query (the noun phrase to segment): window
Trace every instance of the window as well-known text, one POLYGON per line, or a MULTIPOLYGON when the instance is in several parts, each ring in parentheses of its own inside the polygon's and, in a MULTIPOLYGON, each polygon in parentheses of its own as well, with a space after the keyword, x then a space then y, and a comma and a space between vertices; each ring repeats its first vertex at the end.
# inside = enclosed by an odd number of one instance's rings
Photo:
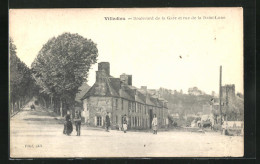
POLYGON ((131 102, 129 100, 128 104, 128 108, 130 111, 131 107, 131 102))
POLYGON ((118 108, 118 99, 114 99, 117 101, 115 103, 117 104, 115 105, 117 110, 118 108))
POLYGON ((133 112, 136 112, 136 107, 134 102, 132 102, 132 106, 133 112))
POLYGON ((116 114, 116 124, 118 124, 118 116, 116 114))
POLYGON ((138 102, 137 106, 138 110, 138 113, 140 113, 140 104, 138 102))
POLYGON ((123 98, 121 101, 121 108, 123 111, 123 105, 124 107, 123 102, 123 98))
POLYGON ((102 117, 101 116, 97 116, 97 126, 102 126, 102 117))

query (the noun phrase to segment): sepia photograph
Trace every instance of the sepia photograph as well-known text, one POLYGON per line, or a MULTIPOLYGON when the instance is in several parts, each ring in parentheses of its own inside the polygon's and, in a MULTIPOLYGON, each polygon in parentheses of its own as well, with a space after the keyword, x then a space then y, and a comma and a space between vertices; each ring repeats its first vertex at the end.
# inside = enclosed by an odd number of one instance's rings
POLYGON ((109 8, 89 9, 9 9, 9 122, 10 158, 142 158, 165 157, 244 157, 244 79, 243 30, 243 7, 221 7, 215 8, 205 7, 203 8, 109 8))

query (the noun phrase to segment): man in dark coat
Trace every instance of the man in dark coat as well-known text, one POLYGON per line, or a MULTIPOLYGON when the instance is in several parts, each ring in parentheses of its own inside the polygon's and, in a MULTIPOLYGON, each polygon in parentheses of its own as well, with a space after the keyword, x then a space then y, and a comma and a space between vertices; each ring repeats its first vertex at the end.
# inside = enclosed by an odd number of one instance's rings
POLYGON ((74 120, 76 128, 77 134, 77 136, 80 136, 81 120, 81 119, 79 111, 76 111, 75 117, 74 120))
POLYGON ((110 123, 110 119, 109 114, 107 111, 106 120, 105 118, 106 124, 106 131, 109 132, 110 123))

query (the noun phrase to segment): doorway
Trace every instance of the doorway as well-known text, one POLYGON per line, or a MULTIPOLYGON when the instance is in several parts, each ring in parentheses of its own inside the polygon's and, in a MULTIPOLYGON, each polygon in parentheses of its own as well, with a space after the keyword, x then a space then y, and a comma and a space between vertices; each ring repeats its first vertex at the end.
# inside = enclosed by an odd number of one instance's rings
POLYGON ((152 109, 149 109, 149 118, 150 120, 149 127, 151 130, 152 126, 153 113, 152 109))

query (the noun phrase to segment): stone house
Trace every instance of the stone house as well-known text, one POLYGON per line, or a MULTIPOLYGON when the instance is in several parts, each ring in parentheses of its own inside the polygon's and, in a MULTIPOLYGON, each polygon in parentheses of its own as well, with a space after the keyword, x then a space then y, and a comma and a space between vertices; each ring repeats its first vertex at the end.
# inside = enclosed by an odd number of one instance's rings
POLYGON ((92 87, 88 91, 81 99, 83 103, 83 108, 82 115, 85 121, 89 126, 102 127, 105 125, 104 121, 106 113, 109 113, 112 125, 112 128, 120 128, 122 125, 122 119, 125 114, 128 119, 128 128, 133 129, 146 129, 151 128, 151 122, 154 114, 156 114, 158 121, 159 127, 163 128, 167 126, 168 122, 168 116, 167 101, 165 100, 150 94, 145 86, 141 87, 140 89, 132 86, 132 75, 123 74, 118 78, 112 77, 110 74, 110 64, 107 62, 102 62, 98 64, 98 71, 96 71, 96 81, 92 87))

